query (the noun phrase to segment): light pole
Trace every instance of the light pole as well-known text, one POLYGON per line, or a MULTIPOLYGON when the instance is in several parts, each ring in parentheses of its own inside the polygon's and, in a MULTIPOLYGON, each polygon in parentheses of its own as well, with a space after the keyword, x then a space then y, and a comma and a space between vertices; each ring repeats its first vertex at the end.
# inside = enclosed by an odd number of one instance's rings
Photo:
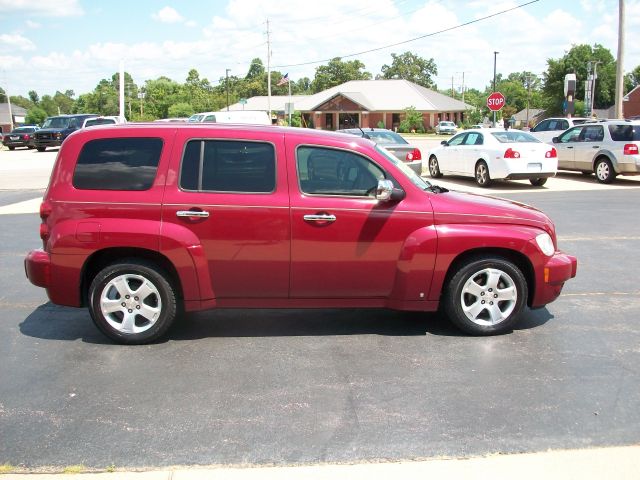
MULTIPOLYGON (((494 51, 494 65, 493 86, 493 92, 497 91, 496 90, 496 70, 497 54, 500 52, 494 51)), ((494 129, 496 126, 496 111, 494 111, 493 114, 493 123, 494 129)))
POLYGON ((593 118, 593 112, 595 104, 595 91, 596 93, 595 87, 597 76, 597 65, 603 63, 600 61, 595 61, 593 62, 592 62, 594 67, 592 80, 591 84, 590 101, 590 114, 593 118))
POLYGON ((226 87, 227 107, 227 111, 229 111, 229 79, 228 75, 230 71, 230 69, 226 69, 226 87))

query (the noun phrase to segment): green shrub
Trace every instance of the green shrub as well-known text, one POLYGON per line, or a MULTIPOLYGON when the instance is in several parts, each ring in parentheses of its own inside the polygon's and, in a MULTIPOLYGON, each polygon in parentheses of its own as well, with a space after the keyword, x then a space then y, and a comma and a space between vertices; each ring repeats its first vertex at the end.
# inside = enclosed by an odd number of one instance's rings
POLYGON ((384 123, 381 119, 377 124, 377 128, 381 128, 382 129, 386 128, 385 124, 384 123))

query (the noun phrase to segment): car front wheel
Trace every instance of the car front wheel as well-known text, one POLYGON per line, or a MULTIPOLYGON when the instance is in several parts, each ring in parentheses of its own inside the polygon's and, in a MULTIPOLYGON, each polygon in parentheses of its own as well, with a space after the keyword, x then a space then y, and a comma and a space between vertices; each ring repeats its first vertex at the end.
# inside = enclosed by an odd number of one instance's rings
POLYGON ((439 165, 436 155, 432 155, 429 159, 429 172, 431 177, 434 178, 438 178, 442 177, 442 173, 440 172, 439 165))
POLYGON ((511 330, 526 304, 528 293, 527 283, 520 269, 514 263, 499 257, 476 258, 460 267, 448 283, 443 298, 443 307, 449 319, 464 332, 474 335, 491 335, 503 333, 511 330))
POLYGON ((128 344, 145 344, 153 341, 165 334, 175 319, 177 310, 175 293, 166 273, 150 263, 129 258, 121 263, 114 263, 104 268, 94 277, 89 290, 89 309, 94 323, 105 335, 119 343, 128 344))
POLYGON ((616 173, 609 159, 605 158, 601 158, 596 161, 594 169, 596 176, 598 182, 606 184, 612 183, 616 176, 616 173))
POLYGON ((480 161, 476 164, 475 171, 475 177, 477 184, 481 187, 485 188, 490 186, 492 182, 490 176, 489 170, 487 165, 484 161, 480 161))
POLYGON ((532 185, 535 186, 541 186, 545 185, 548 179, 546 178, 534 178, 536 179, 531 179, 529 180, 532 185))

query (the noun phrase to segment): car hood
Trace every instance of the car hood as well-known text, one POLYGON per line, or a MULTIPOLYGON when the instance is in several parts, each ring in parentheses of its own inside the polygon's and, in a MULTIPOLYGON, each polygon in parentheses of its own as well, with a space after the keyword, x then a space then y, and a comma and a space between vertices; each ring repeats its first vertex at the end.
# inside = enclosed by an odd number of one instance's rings
POLYGON ((553 223, 547 215, 534 207, 521 203, 501 198, 454 191, 450 191, 445 193, 433 195, 430 198, 434 212, 434 219, 436 224, 446 224, 493 223, 530 226, 543 229, 552 235, 556 234, 553 223))

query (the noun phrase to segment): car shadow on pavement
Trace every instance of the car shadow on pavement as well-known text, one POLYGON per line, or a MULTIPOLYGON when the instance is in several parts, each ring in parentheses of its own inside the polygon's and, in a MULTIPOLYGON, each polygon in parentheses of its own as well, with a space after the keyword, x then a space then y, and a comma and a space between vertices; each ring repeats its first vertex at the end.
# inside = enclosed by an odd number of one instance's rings
MULTIPOLYGON (((184 314, 178 318, 166 336, 157 343, 220 337, 271 337, 304 336, 375 335, 388 336, 427 336, 463 337, 467 335, 453 326, 441 313, 403 312, 381 309, 236 309, 220 309, 184 314)), ((63 307, 47 303, 34 310, 20 325, 21 334, 42 339, 68 341, 80 340, 93 344, 113 344, 94 325, 86 309, 63 307)), ((525 330, 539 327, 554 317, 546 309, 525 310, 515 330, 525 330)))
POLYGON ((475 193, 480 193, 484 195, 492 195, 492 193, 503 191, 508 191, 511 193, 520 191, 524 192, 548 190, 547 186, 532 186, 529 181, 499 180, 493 180, 490 186, 486 188, 479 187, 474 178, 472 177, 445 175, 441 178, 433 178, 427 175, 423 177, 433 184, 455 189, 455 187, 466 188, 470 188, 475 193))
MULTIPOLYGON (((558 172, 555 178, 559 178, 585 184, 597 185, 602 187, 606 187, 609 185, 605 185, 598 182, 593 174, 587 175, 577 172, 565 172, 558 172)), ((630 177, 617 176, 611 184, 613 186, 636 187, 640 187, 640 182, 636 181, 638 177, 630 177), (636 180, 632 179, 636 178, 636 180)))

